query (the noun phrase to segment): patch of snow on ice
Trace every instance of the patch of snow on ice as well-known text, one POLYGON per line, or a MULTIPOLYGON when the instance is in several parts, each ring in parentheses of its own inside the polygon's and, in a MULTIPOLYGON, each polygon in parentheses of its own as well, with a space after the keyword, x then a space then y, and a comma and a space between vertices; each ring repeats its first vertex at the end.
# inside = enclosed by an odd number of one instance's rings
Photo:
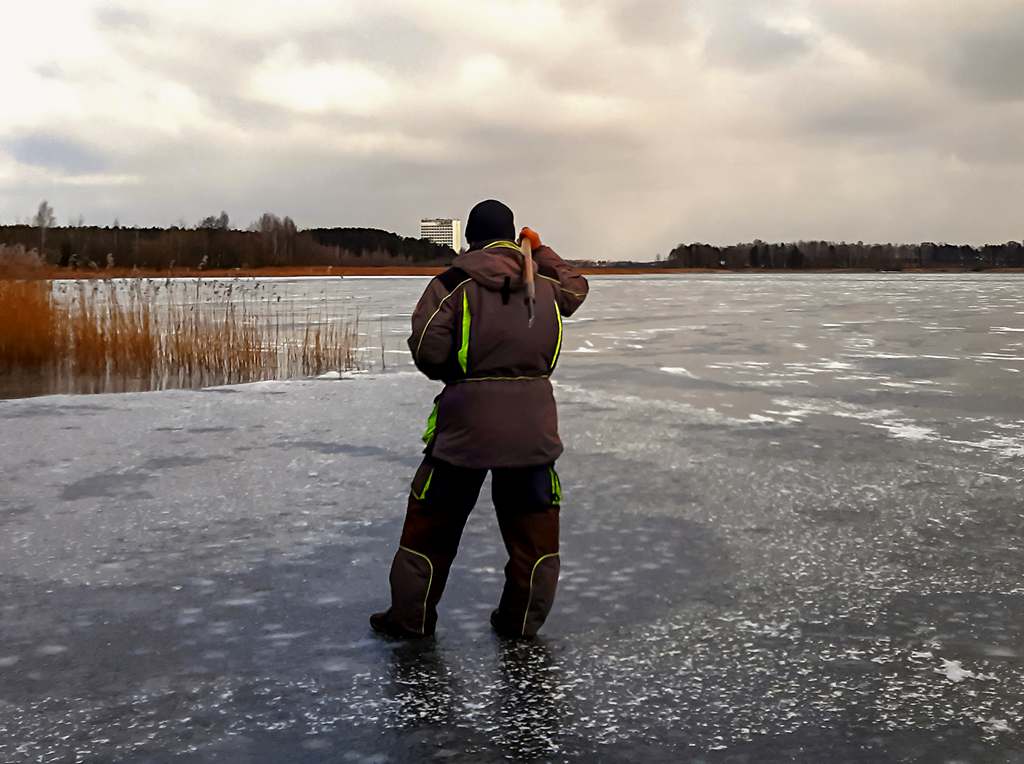
POLYGON ((918 424, 902 416, 898 410, 890 409, 870 409, 852 404, 834 402, 830 405, 809 401, 797 401, 781 398, 772 400, 774 405, 793 410, 782 412, 786 417, 802 417, 808 414, 817 414, 851 419, 862 422, 869 426, 884 430, 892 437, 920 441, 939 439, 939 434, 933 429, 918 424))
POLYGON ((901 389, 916 389, 915 385, 911 383, 888 381, 879 382, 882 386, 901 389))
MULTIPOLYGON (((271 391, 279 389, 284 389, 293 384, 293 381, 285 380, 266 380, 232 386, 232 385, 219 386, 223 388, 234 387, 251 390, 260 390, 271 391)), ((213 389, 221 389, 219 388, 210 388, 213 389)))
POLYGON ((407 275, 348 275, 343 277, 346 280, 418 280, 427 281, 431 279, 431 276, 407 275))
POLYGON ((691 379, 699 379, 698 377, 686 369, 681 367, 661 367, 659 371, 679 376, 684 376, 691 379))
POLYGON ((878 352, 873 352, 871 353, 855 353, 845 354, 849 357, 888 360, 894 360, 915 359, 919 357, 917 355, 901 354, 878 352))
POLYGON ((564 396, 580 402, 603 405, 616 404, 617 410, 635 414, 637 410, 651 409, 656 411, 667 412, 679 415, 686 420, 712 424, 724 424, 737 425, 748 424, 747 421, 723 415, 712 408, 700 408, 687 403, 677 401, 649 398, 625 394, 611 394, 595 391, 577 385, 551 380, 560 398, 564 396))
POLYGON ((846 346, 853 349, 868 350, 876 346, 877 343, 875 339, 868 337, 859 337, 855 338, 852 338, 845 341, 846 346))
POLYGON ((1024 438, 998 434, 990 433, 991 437, 978 441, 970 441, 954 440, 948 441, 952 444, 976 450, 989 451, 994 452, 1001 458, 1007 459, 1024 457, 1024 438))
POLYGON ((934 670, 938 673, 944 675, 950 682, 959 683, 967 679, 976 677, 974 673, 963 668, 960 661, 953 661, 942 659, 942 667, 934 670))
POLYGON ((983 724, 987 733, 1011 733, 1015 731, 1005 719, 990 718, 983 724))
POLYGON ((353 379, 361 375, 369 374, 369 370, 361 369, 359 370, 352 370, 340 372, 338 371, 329 371, 317 377, 316 379, 323 380, 344 380, 353 379))
POLYGON ((916 441, 921 441, 934 440, 937 436, 937 432, 930 428, 907 422, 884 422, 880 424, 871 423, 871 426, 887 431, 891 437, 895 438, 916 441))

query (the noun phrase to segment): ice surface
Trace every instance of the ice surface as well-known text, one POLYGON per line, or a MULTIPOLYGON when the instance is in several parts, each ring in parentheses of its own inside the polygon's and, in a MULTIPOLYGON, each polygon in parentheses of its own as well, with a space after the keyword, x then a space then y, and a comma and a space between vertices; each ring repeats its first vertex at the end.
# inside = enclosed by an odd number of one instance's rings
MULTIPOLYGON (((0 761, 71 760, 319 761, 502 760, 784 761, 1011 760, 1024 754, 1024 583, 1022 527, 1024 412, 1019 377, 995 372, 1023 354, 989 327, 1014 324, 1022 282, 1009 276, 598 278, 578 321, 566 322, 566 345, 595 351, 563 357, 555 380, 564 437, 563 583, 544 638, 528 644, 501 644, 488 633, 487 616, 500 591, 504 558, 492 513, 482 500, 467 528, 433 643, 400 646, 370 636, 365 617, 386 602, 387 578, 425 418, 438 388, 401 363, 337 383, 314 380, 143 394, 40 398, 0 403, 0 761)), ((345 281, 336 281, 340 296, 385 319, 390 350, 400 350, 409 310, 424 280, 345 281)), ((321 285, 284 284, 296 300, 321 285)))

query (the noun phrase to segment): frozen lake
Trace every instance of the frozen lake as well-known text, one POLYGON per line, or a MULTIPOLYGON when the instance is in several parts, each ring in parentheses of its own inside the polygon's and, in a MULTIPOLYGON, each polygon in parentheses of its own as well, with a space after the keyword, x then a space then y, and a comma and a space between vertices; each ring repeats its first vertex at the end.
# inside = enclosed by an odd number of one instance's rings
POLYGON ((638 761, 1017 761, 1024 750, 1024 278, 990 275, 736 275, 594 278, 591 298, 567 326, 557 385, 564 441, 563 579, 549 624, 535 643, 503 644, 491 636, 486 620, 500 590, 503 555, 492 511, 482 502, 471 517, 444 602, 436 641, 399 645, 372 637, 365 617, 386 602, 386 577, 435 384, 415 375, 403 346, 422 278, 277 283, 283 299, 357 307, 366 335, 368 374, 352 380, 276 382, 207 390, 0 401, 0 761, 503 761, 511 759, 638 761))

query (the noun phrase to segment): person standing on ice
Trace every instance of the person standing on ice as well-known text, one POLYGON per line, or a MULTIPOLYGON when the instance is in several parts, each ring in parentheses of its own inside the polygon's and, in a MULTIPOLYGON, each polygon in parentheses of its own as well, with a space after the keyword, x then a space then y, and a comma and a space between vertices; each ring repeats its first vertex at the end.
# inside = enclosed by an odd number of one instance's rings
POLYGON ((390 572, 391 608, 370 617, 372 629, 394 637, 422 637, 434 634, 440 600, 467 520, 489 469, 492 473, 492 497, 508 557, 503 594, 491 617, 492 628, 503 637, 531 637, 539 631, 553 604, 559 571, 559 512, 562 496, 555 462, 564 450, 558 434, 556 406, 550 381, 562 349, 562 318, 574 314, 588 294, 587 280, 526 227, 520 233, 532 245, 536 308, 528 305, 524 255, 516 242, 513 212, 503 203, 488 199, 472 208, 465 228, 470 251, 458 256, 448 270, 431 280, 414 311, 409 345, 416 367, 431 379, 445 382, 424 432, 425 458, 413 477, 403 530, 390 572))

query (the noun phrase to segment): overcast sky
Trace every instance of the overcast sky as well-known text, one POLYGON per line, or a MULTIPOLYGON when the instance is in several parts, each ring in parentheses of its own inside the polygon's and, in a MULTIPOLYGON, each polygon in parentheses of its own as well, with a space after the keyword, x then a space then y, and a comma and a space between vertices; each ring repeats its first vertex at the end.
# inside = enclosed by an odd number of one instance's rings
POLYGON ((109 2, 68 0, 48 3, 4 3, 0 69, 0 223, 28 217, 43 197, 52 202, 61 224, 79 215, 96 224, 170 225, 226 210, 241 228, 266 210, 293 217, 300 226, 374 226, 416 236, 420 216, 460 216, 479 198, 501 198, 567 257, 649 259, 682 241, 833 240, 1000 242, 1024 237, 1024 4, 1021 0, 503 0, 386 0, 362 1, 197 0, 109 2))

